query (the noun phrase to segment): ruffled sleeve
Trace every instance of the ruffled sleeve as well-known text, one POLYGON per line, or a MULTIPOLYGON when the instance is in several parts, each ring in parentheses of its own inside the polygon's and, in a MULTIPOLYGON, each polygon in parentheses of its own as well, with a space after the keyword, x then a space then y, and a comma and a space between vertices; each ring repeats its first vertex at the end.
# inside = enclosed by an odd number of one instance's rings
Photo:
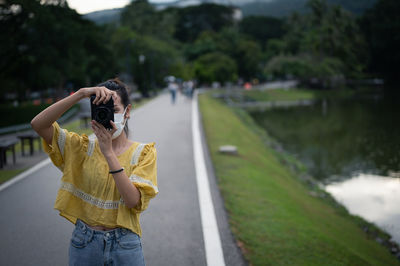
POLYGON ((70 132, 65 129, 62 129, 57 122, 53 122, 53 135, 52 142, 48 143, 42 138, 42 142, 44 150, 48 154, 54 165, 58 167, 63 172, 65 163, 71 155, 81 151, 87 149, 88 138, 85 134, 81 136, 73 132, 70 132))
POLYGON ((137 164, 133 165, 133 169, 129 178, 136 187, 137 187, 141 194, 141 199, 138 205, 134 209, 135 211, 140 212, 144 211, 147 207, 150 200, 158 194, 157 179, 157 156, 156 149, 153 142, 149 144, 145 144, 143 148, 140 152, 137 164))

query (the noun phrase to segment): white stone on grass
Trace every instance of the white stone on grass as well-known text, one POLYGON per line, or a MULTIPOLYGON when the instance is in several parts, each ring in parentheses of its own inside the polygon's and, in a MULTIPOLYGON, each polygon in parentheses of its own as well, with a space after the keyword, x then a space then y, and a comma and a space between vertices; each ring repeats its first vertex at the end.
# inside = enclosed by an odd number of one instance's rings
POLYGON ((219 152, 222 153, 226 154, 237 155, 238 153, 237 148, 236 146, 228 145, 223 145, 225 146, 220 146, 219 148, 219 152))

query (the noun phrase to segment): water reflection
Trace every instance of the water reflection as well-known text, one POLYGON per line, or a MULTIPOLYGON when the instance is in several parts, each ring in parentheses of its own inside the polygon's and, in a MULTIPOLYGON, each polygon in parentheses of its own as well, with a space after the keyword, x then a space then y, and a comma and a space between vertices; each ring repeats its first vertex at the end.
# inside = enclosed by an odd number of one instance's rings
POLYGON ((357 176, 339 183, 333 183, 326 186, 325 189, 334 196, 336 200, 342 204, 348 209, 350 213, 361 216, 367 220, 376 224, 393 236, 393 240, 400 244, 400 210, 399 206, 400 202, 400 179, 373 175, 361 174, 357 176))
POLYGON ((258 124, 265 128, 269 134, 280 142, 286 150, 298 157, 307 167, 309 172, 313 177, 322 181, 333 176, 348 178, 356 172, 387 176, 390 171, 400 172, 400 124, 397 119, 400 115, 400 105, 393 101, 373 98, 356 98, 345 100, 326 100, 318 102, 311 106, 301 106, 289 108, 277 108, 262 112, 252 112, 251 114, 258 124))

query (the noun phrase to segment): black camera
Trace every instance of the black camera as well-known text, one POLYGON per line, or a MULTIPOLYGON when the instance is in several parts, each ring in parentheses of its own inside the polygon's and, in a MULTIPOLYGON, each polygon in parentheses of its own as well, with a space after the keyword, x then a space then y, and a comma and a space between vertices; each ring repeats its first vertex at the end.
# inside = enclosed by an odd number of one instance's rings
POLYGON ((101 124, 107 129, 111 129, 113 128, 109 120, 114 121, 114 103, 112 97, 110 99, 107 103, 100 103, 99 105, 93 104, 94 99, 95 101, 96 95, 91 95, 90 99, 91 107, 91 118, 101 124))

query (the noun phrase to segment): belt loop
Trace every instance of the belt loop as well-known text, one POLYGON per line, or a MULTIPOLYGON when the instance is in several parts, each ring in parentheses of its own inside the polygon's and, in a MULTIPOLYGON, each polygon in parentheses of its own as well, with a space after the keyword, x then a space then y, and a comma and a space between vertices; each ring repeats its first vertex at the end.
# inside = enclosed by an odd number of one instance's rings
POLYGON ((87 228, 84 222, 80 220, 77 220, 77 224, 80 229, 81 229, 83 233, 86 233, 87 229, 87 228))
POLYGON ((88 242, 89 244, 92 240, 94 235, 94 230, 89 230, 89 235, 88 242))
POLYGON ((121 237, 122 233, 121 234, 121 229, 119 228, 114 230, 115 234, 115 238, 118 239, 121 237))
POLYGON ((83 226, 83 230, 85 234, 86 234, 86 233, 88 230, 89 229, 87 225, 83 222, 82 221, 83 226))

